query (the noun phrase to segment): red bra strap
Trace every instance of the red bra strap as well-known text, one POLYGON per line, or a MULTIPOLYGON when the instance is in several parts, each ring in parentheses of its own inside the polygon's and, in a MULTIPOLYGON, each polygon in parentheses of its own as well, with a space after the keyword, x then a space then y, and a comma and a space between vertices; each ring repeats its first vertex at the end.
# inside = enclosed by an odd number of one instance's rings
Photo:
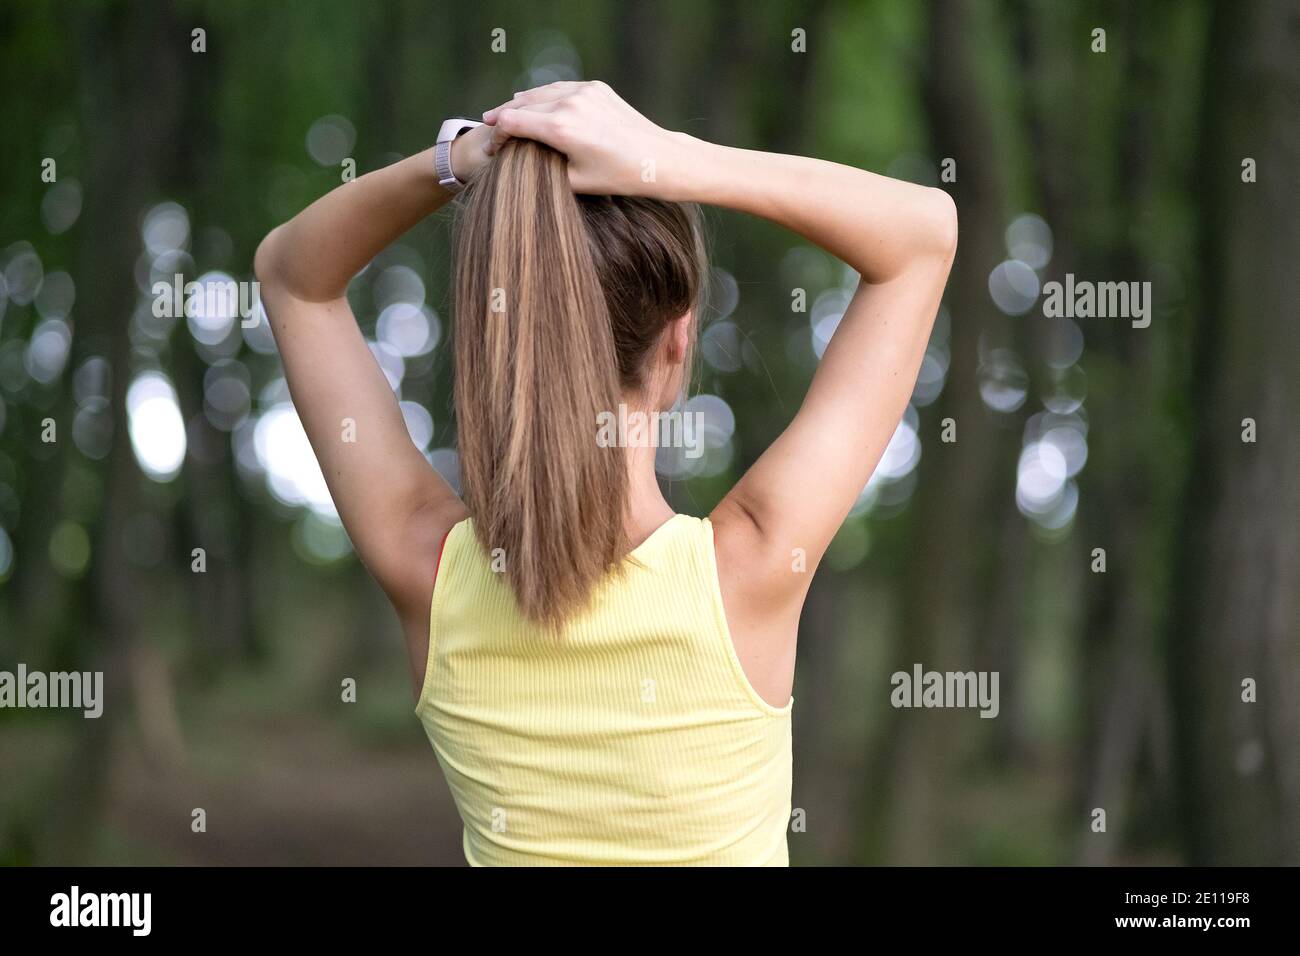
POLYGON ((437 561, 435 565, 434 583, 436 584, 437 575, 440 568, 442 557, 444 552, 447 539, 451 530, 450 527, 444 535, 440 544, 437 561))

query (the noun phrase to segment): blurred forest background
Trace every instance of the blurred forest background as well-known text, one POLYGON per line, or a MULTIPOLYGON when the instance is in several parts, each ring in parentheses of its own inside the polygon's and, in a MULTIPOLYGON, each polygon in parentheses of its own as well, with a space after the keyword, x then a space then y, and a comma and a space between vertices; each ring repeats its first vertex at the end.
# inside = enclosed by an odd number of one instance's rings
MULTIPOLYGON (((811 154, 950 189, 961 212, 961 248, 911 409, 816 579, 803 618, 796 689, 794 806, 806 811, 806 832, 791 833, 792 862, 934 864, 1300 863, 1300 362, 1299 283, 1300 9, 1295 1, 810 0, 806 2, 178 2, 6 3, 0 9, 4 184, 0 221, 0 669, 104 670, 105 713, 0 709, 0 860, 4 863, 461 863, 459 820, 416 719, 396 619, 347 546, 291 408, 268 330, 218 310, 172 320, 152 314, 154 280, 249 280, 258 239, 339 181, 350 159, 359 174, 429 146, 443 117, 476 114, 520 89, 561 78, 604 78, 657 123, 731 145, 811 154), (1001 714, 891 709, 889 675, 919 662, 932 669, 1000 671, 1001 714), (1153 320, 1045 318, 1040 287, 1065 278, 1152 282, 1153 320), (357 680, 358 702, 341 703, 340 682, 357 680), (193 809, 206 810, 207 832, 191 832, 193 809), (1107 810, 1106 833, 1093 832, 1093 808, 1107 810), (1257 681, 1257 703, 1242 702, 1244 679, 1257 681)), ((693 464, 663 460, 678 510, 704 515, 793 414, 856 276, 778 227, 711 210, 713 276, 696 403, 707 415, 711 449, 693 464)), ((357 277, 353 303, 421 447, 454 480, 448 315, 448 218, 426 222, 357 277)))

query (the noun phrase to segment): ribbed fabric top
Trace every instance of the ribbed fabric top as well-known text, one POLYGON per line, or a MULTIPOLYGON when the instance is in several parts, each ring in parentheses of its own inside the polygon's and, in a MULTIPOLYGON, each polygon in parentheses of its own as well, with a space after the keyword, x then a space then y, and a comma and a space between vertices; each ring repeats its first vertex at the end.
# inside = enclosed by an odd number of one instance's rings
POLYGON ((473 865, 788 865, 786 833, 791 811, 791 701, 779 709, 763 701, 746 678, 731 642, 718 583, 711 522, 677 514, 632 552, 623 575, 612 575, 596 589, 590 607, 566 623, 558 640, 540 631, 520 614, 505 574, 494 572, 468 518, 453 527, 445 542, 434 587, 428 662, 417 710, 463 819, 465 857, 473 865))

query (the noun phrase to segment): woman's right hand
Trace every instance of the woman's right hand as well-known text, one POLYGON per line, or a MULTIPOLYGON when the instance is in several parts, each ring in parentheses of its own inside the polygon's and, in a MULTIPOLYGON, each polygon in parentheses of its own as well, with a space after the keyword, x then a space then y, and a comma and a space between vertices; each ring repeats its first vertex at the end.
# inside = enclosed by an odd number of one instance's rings
POLYGON ((483 122, 493 130, 486 152, 491 156, 512 136, 540 141, 567 155, 571 185, 576 193, 607 195, 640 195, 666 199, 680 198, 683 192, 681 179, 691 168, 690 156, 696 140, 658 127, 625 102, 605 82, 560 81, 520 93, 506 103, 483 114, 483 122))

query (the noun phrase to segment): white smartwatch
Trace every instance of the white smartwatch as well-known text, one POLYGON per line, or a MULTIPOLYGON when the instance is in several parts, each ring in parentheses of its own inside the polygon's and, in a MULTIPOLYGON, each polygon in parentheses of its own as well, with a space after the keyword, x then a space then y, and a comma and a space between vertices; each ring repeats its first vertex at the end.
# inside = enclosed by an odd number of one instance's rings
POLYGON ((468 184, 457 178, 452 168, 451 157, 451 147, 454 140, 464 133, 483 124, 472 120, 461 118, 452 118, 443 122, 437 137, 434 152, 435 171, 440 185, 452 193, 458 193, 468 184))

